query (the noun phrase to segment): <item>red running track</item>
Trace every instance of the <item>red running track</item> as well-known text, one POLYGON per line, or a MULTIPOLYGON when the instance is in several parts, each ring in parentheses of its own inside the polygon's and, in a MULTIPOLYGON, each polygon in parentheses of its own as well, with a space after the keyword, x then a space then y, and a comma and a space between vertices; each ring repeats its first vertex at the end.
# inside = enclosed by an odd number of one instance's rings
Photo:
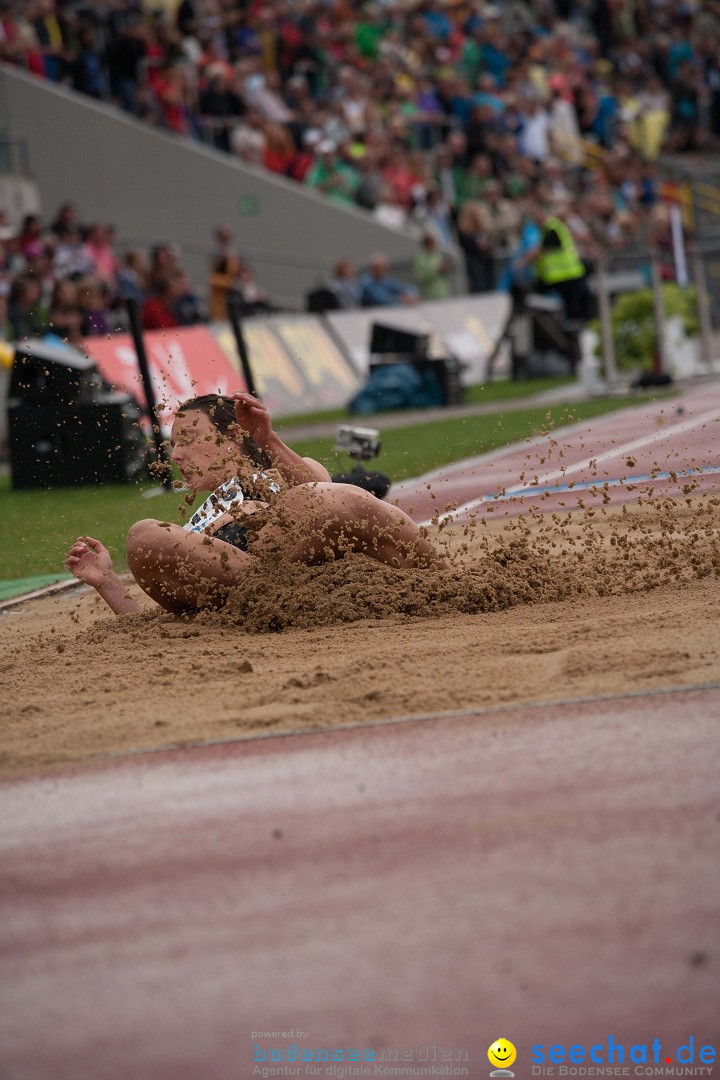
POLYGON ((529 1078, 531 1046, 606 1044, 610 1035, 626 1049, 659 1038, 665 1055, 694 1036, 696 1051, 720 1035, 720 946, 717 914, 720 818, 717 795, 720 695, 717 687, 604 700, 493 710, 434 719, 148 754, 6 783, 0 790, 0 940, 3 972, 0 994, 0 1076, 5 1080, 239 1080, 253 1077, 252 1046, 290 1046, 293 1038, 253 1038, 253 1031, 307 1031, 303 1045, 408 1050, 416 1055, 428 1046, 468 1053, 467 1077, 487 1076, 486 1048, 499 1036, 517 1045, 516 1077, 529 1078))
POLYGON ((429 521, 436 511, 451 503, 459 508, 450 515, 461 522, 473 512, 514 515, 534 507, 539 511, 576 508, 578 496, 590 505, 601 496, 587 490, 587 484, 600 487, 607 480, 612 504, 634 500, 650 484, 655 492, 681 495, 688 478, 680 475, 677 481, 662 475, 689 468, 709 468, 717 470, 697 478, 698 490, 716 489, 720 478, 720 380, 686 391, 679 397, 628 409, 550 433, 558 445, 552 449, 546 436, 448 466, 420 479, 393 486, 390 496, 417 521, 429 521), (521 488, 522 494, 511 501, 488 501, 489 496, 521 488), (633 478, 646 478, 659 469, 660 479, 634 479, 635 490, 628 490, 633 478), (627 477, 626 485, 612 483, 627 477), (572 490, 556 491, 572 483, 572 490))

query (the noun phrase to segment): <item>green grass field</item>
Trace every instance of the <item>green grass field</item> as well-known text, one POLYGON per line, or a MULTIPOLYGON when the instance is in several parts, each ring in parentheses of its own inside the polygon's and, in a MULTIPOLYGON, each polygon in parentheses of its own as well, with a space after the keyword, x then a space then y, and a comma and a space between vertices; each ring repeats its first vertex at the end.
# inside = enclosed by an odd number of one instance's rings
MULTIPOLYGON (((177 492, 144 499, 142 493, 157 486, 151 481, 134 484, 12 492, 8 476, 0 479, 0 581, 63 571, 64 552, 80 533, 101 538, 113 555, 118 569, 124 568, 124 539, 130 525, 144 516, 179 522, 182 495, 177 492)), ((382 433, 383 449, 374 466, 390 475, 396 481, 424 473, 449 462, 493 450, 530 436, 546 426, 549 416, 556 429, 566 424, 642 403, 648 399, 634 397, 572 404, 507 410, 501 413, 436 421, 405 428, 388 429, 382 433)), ((293 448, 302 455, 314 457, 326 463, 331 471, 345 471, 353 465, 349 457, 332 453, 333 439, 293 441, 293 448)))
MULTIPOLYGON (((486 384, 467 387, 464 393, 463 404, 490 404, 502 401, 518 400, 575 382, 574 377, 544 377, 524 380, 500 379, 486 384)), ((302 414, 278 420, 275 426, 278 431, 308 424, 327 422, 351 422, 346 408, 302 414)), ((386 417, 404 414, 400 411, 382 413, 386 417)), ((372 418, 367 418, 368 425, 372 426, 372 418)), ((357 423, 363 423, 362 418, 355 418, 357 423)))

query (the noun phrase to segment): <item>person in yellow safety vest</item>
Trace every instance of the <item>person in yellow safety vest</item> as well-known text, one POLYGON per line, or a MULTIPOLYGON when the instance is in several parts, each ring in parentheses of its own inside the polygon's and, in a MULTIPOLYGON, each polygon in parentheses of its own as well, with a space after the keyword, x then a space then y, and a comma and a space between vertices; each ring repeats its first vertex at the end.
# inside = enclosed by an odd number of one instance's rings
POLYGON ((539 283, 549 288, 565 281, 574 281, 585 276, 585 267, 579 255, 570 231, 564 221, 556 217, 549 217, 542 223, 542 240, 540 244, 540 253, 535 261, 535 271, 539 283))
POLYGON ((587 284, 587 271, 578 251, 569 228, 562 219, 553 215, 547 216, 547 211, 538 206, 535 222, 541 230, 542 236, 534 262, 534 267, 538 292, 555 292, 561 297, 565 306, 565 313, 569 319, 588 320, 592 314, 592 299, 587 284))

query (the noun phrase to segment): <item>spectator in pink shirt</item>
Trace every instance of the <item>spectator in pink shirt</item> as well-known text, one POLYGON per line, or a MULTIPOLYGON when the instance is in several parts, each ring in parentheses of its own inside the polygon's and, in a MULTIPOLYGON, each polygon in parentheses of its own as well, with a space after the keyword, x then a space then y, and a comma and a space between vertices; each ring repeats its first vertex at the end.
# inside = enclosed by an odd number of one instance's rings
POLYGON ((118 265, 118 259, 111 242, 109 229, 103 223, 95 223, 90 227, 86 243, 87 248, 93 263, 96 275, 114 292, 118 265))

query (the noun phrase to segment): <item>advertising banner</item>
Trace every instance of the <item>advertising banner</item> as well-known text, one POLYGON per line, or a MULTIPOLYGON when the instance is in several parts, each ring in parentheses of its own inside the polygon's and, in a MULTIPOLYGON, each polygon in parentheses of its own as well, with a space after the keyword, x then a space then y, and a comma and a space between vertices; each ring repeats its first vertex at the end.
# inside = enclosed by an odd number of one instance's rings
MULTIPOLYGON (((279 315, 244 320, 243 331, 258 392, 274 416, 280 417, 344 406, 360 386, 359 378, 335 341, 315 315, 279 315)), ((228 393, 245 387, 234 336, 228 323, 216 323, 212 325, 143 333, 149 366, 163 424, 167 424, 180 401, 205 393, 228 393)), ((144 399, 132 336, 124 333, 107 338, 86 338, 82 347, 97 363, 102 375, 110 384, 127 390, 142 404, 144 399)))
POLYGON ((318 403, 318 408, 331 408, 347 402, 359 387, 359 378, 343 353, 316 316, 277 316, 272 321, 273 328, 286 347, 302 374, 307 392, 312 393, 318 403))
MULTIPOLYGON (((243 322, 243 333, 257 390, 273 416, 283 416, 294 411, 303 411, 303 381, 295 365, 265 319, 254 319, 243 322)), ((233 332, 228 323, 214 323, 211 328, 217 342, 231 362, 239 368, 240 364, 233 332)))
MULTIPOLYGON (((206 326, 166 331, 148 331, 143 335, 160 418, 163 425, 169 424, 179 402, 207 393, 225 394, 245 388, 244 380, 219 346, 206 326)), ((127 390, 144 406, 144 394, 133 341, 129 334, 120 334, 107 338, 86 338, 82 348, 97 364, 104 379, 112 385, 127 390)))
MULTIPOLYGON (((258 391, 273 415, 283 416, 343 407, 359 388, 360 380, 341 350, 318 318, 311 315, 278 315, 267 318, 254 318, 243 321, 243 333, 258 391)), ((228 324, 216 322, 210 329, 232 363, 239 365, 234 336, 228 324)))
MULTIPOLYGON (((327 322, 315 315, 289 314, 244 319, 243 331, 258 392, 274 416, 283 417, 346 406, 364 381, 369 365, 369 340, 374 322, 431 335, 432 355, 453 355, 465 363, 464 383, 479 383, 486 377, 488 361, 502 338, 510 312, 510 300, 505 294, 497 293, 399 308, 377 308, 327 314, 327 322)), ((223 394, 245 388, 234 336, 228 323, 218 323, 169 331, 149 331, 144 334, 150 370, 163 423, 167 425, 179 402, 196 395, 215 392, 223 394)), ((109 338, 87 338, 83 345, 109 383, 129 391, 140 403, 144 401, 133 341, 125 332, 109 338)))
POLYGON ((431 351, 436 355, 453 355, 467 365, 462 380, 469 385, 482 382, 487 376, 488 361, 495 351, 504 334, 511 312, 511 299, 506 293, 490 293, 477 296, 469 296, 450 300, 430 302, 411 307, 381 307, 343 312, 329 312, 326 317, 331 328, 360 372, 366 372, 370 363, 369 344, 373 323, 379 323, 418 333, 431 334, 431 351))

